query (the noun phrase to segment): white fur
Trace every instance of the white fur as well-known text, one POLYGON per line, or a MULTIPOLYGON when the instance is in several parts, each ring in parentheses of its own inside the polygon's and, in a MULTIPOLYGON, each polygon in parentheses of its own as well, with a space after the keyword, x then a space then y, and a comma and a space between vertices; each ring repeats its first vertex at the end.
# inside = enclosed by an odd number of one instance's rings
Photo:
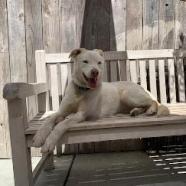
MULTIPOLYGON (((104 59, 100 50, 95 50, 77 49, 71 52, 71 57, 74 62, 74 69, 72 77, 72 81, 68 85, 66 92, 59 109, 58 112, 51 117, 50 122, 46 122, 46 124, 38 131, 33 140, 33 145, 37 147, 42 146, 42 152, 47 152, 53 150, 57 142, 63 134, 69 128, 71 124, 81 122, 85 120, 94 119, 111 115, 121 112, 122 113, 129 113, 132 115, 142 114, 146 111, 147 115, 156 114, 160 105, 153 97, 149 92, 144 90, 141 86, 131 82, 118 82, 110 83, 102 82, 102 75, 104 63, 104 59), (92 89, 89 84, 84 77, 83 74, 87 77, 91 77, 91 71, 94 67, 98 70, 99 74, 96 88, 92 89), (89 90, 83 89, 84 88, 89 88, 89 90), (84 61, 88 61, 88 64, 84 62, 84 61)), ((167 108, 161 106, 162 111, 159 114, 163 113, 165 115, 169 113, 167 108)))

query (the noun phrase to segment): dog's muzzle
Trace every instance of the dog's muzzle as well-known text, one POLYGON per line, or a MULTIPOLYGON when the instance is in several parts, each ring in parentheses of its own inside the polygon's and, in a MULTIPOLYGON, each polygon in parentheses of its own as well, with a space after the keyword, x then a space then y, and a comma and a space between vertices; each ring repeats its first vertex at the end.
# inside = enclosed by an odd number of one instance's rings
POLYGON ((94 68, 95 69, 92 69, 90 73, 90 77, 87 77, 83 72, 83 75, 88 84, 89 87, 93 89, 97 87, 98 81, 99 71, 98 70, 94 68))

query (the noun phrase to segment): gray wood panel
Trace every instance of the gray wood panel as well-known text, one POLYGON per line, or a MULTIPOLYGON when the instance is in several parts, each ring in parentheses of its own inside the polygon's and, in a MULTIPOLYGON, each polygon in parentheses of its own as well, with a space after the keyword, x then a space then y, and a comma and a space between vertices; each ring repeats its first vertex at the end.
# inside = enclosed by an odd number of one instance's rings
POLYGON ((24 7, 24 1, 22 0, 7 0, 8 16, 8 21, 9 41, 9 49, 10 59, 11 77, 11 81, 14 82, 27 82, 27 72, 26 55, 25 36, 25 24, 24 26, 25 21, 24 16, 25 18, 24 7))
POLYGON ((10 81, 10 71, 9 60, 8 41, 8 34, 7 15, 7 11, 6 0, 2 0, 4 1, 0 1, 0 109, 1 107, 0 116, 0 158, 3 158, 10 157, 10 151, 9 130, 8 121, 7 104, 3 97, 2 92, 3 94, 3 88, 5 84, 6 83, 10 81))
POLYGON ((143 0, 143 49, 157 49, 158 47, 158 26, 159 22, 158 15, 159 5, 159 1, 155 0, 143 0))
POLYGON ((126 49, 142 49, 142 19, 143 15, 142 2, 141 0, 134 0, 132 1, 127 1, 126 14, 127 14, 126 25, 126 49))
POLYGON ((42 9, 43 27, 43 42, 44 48, 46 51, 47 52, 60 52, 61 42, 60 22, 60 2, 57 0, 58 1, 43 0, 42 3, 42 9))
MULTIPOLYGON (((43 45, 42 26, 42 1, 40 0, 32 0, 34 1, 25 0, 25 6, 24 4, 25 12, 25 32, 26 36, 25 40, 26 44, 26 53, 27 73, 27 82, 31 83, 36 82, 36 74, 35 55, 35 50, 43 49, 43 45)), ((33 118, 37 113, 38 112, 37 105, 37 98, 36 96, 32 96, 27 99, 28 111, 28 118, 29 120, 33 118)), ((33 156, 40 156, 40 150, 36 149, 33 148, 32 153, 33 156)))
POLYGON ((174 18, 174 0, 166 0, 162 1, 160 0, 159 3, 160 3, 159 6, 159 48, 163 49, 164 48, 174 48, 175 30, 174 29, 175 25, 174 18))
MULTIPOLYGON (((28 80, 26 80, 30 83, 36 82, 36 77, 35 58, 35 50, 42 49, 43 47, 42 27, 42 1, 40 0, 28 1, 30 0, 25 0, 25 32, 26 36, 25 40, 26 44, 26 50, 27 70, 27 76, 28 80)), ((37 101, 35 96, 34 96, 28 99, 28 118, 31 119, 37 112, 37 101)))
POLYGON ((177 49, 182 48, 186 48, 186 38, 185 40, 186 34, 186 23, 185 19, 186 15, 186 2, 178 0, 175 0, 175 48, 177 49))

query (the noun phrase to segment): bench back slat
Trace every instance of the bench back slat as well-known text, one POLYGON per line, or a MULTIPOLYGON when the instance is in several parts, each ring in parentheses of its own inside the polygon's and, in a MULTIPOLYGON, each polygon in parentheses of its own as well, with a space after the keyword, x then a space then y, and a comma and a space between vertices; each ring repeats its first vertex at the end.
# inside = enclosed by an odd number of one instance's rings
POLYGON ((126 60, 119 60, 118 64, 119 70, 119 78, 120 76, 119 80, 122 81, 126 81, 127 79, 127 72, 126 74, 127 70, 126 65, 126 60))
POLYGON ((119 70, 118 61, 116 60, 112 60, 114 61, 110 61, 110 82, 114 82, 119 80, 119 70))
POLYGON ((138 83, 138 76, 139 78, 138 72, 138 68, 139 70, 138 65, 138 61, 134 60, 130 60, 132 61, 129 61, 129 65, 130 67, 129 71, 130 75, 130 80, 135 83, 138 83))
POLYGON ((161 60, 163 59, 159 60, 158 59, 158 64, 159 70, 158 68, 159 72, 159 85, 160 97, 160 101, 163 103, 167 103, 167 100, 166 87, 165 71, 165 60, 161 60))
POLYGON ((50 88, 51 95, 50 93, 52 104, 52 110, 53 110, 57 111, 59 107, 59 93, 58 80, 57 65, 55 64, 49 66, 50 71, 51 83, 50 87, 51 89, 50 88))
POLYGON ((185 102, 185 81, 184 66, 183 59, 178 59, 176 63, 177 75, 177 79, 178 83, 177 88, 178 86, 178 94, 179 102, 185 102))
POLYGON ((157 88, 156 73, 156 61, 154 60, 150 60, 148 61, 149 63, 149 77, 150 91, 157 100, 157 88))
POLYGON ((140 84, 143 88, 147 90, 147 76, 146 65, 146 61, 142 60, 139 61, 140 76, 140 84))
POLYGON ((175 81, 175 72, 174 59, 168 59, 168 76, 169 84, 168 82, 169 86, 169 91, 170 103, 175 103, 176 101, 176 96, 175 81))

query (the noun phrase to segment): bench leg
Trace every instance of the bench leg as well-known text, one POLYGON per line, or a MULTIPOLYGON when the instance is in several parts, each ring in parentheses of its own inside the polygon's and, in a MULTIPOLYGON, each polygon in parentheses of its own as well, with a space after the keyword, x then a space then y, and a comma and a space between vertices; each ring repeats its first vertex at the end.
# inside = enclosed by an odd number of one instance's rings
POLYGON ((10 136, 11 142, 12 155, 13 165, 14 174, 15 182, 15 186, 33 186, 32 163, 31 165, 31 150, 27 145, 26 137, 24 132, 27 123, 26 120, 26 105, 25 100, 17 99, 13 99, 15 100, 8 101, 9 119, 10 136))
MULTIPOLYGON (((31 167, 31 157, 30 148, 26 148, 28 149, 23 149, 18 152, 15 152, 15 149, 13 150, 12 148, 12 154, 13 168, 14 172, 15 186, 33 186, 32 165, 31 167)), ((18 148, 17 145, 15 148, 18 148)))
POLYGON ((55 168, 54 163, 54 156, 52 152, 47 159, 45 163, 44 170, 46 171, 51 170, 55 168))
POLYGON ((62 143, 60 142, 58 142, 56 146, 57 154, 58 157, 62 156, 62 143))

